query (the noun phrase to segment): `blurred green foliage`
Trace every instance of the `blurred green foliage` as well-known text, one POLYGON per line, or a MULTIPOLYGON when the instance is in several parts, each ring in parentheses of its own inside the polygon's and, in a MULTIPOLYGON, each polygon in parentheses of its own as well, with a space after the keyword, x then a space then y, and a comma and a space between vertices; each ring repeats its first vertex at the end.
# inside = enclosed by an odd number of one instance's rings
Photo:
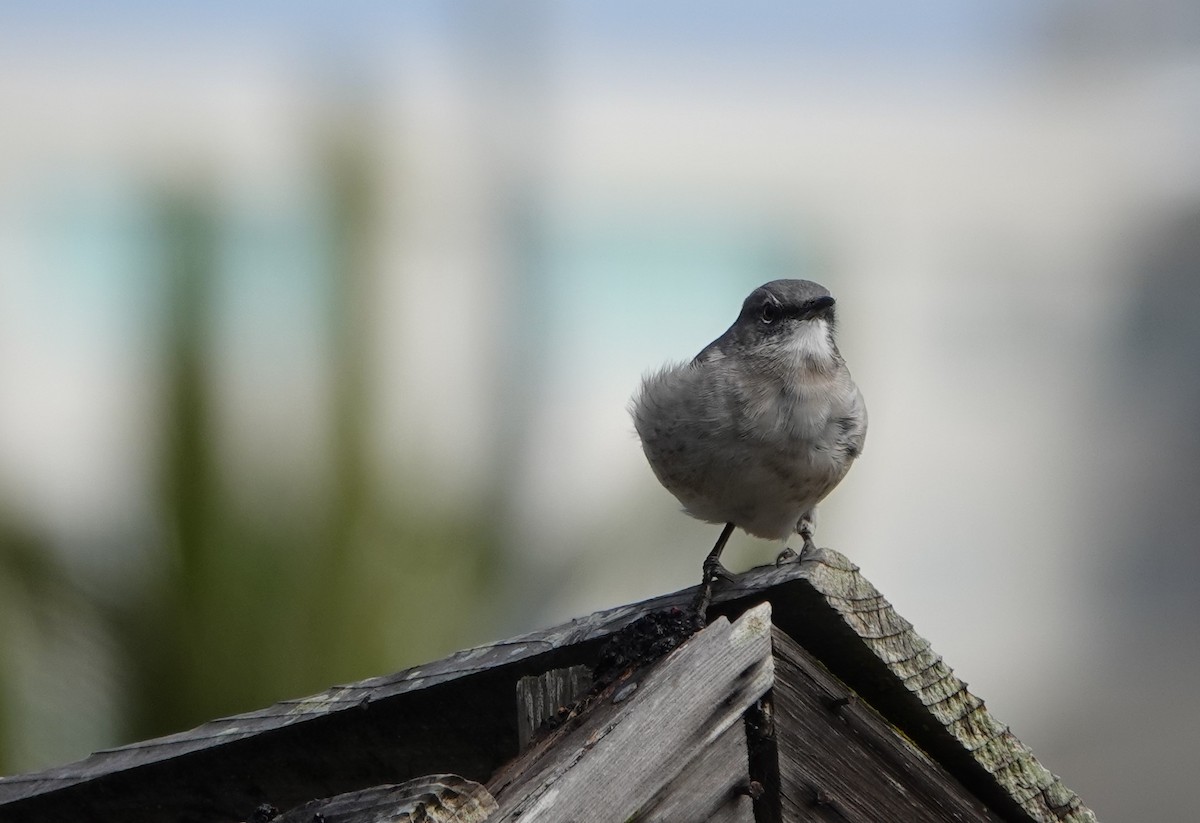
MULTIPOLYGON (((331 420, 329 470, 320 504, 285 516, 240 505, 218 459, 220 435, 215 420, 211 356, 220 211, 203 191, 174 189, 164 194, 157 210, 167 295, 161 352, 157 485, 151 532, 160 536, 147 555, 153 570, 137 580, 133 596, 114 601, 82 571, 61 560, 46 540, 0 514, 0 729, 0 774, 39 768, 72 745, 38 746, 34 737, 58 733, 33 713, 31 691, 29 675, 62 639, 83 633, 97 641, 120 694, 107 721, 115 744, 155 736, 435 657, 461 645, 489 605, 481 596, 496 564, 499 548, 484 505, 473 515, 448 516, 376 487, 368 451, 371 246, 376 207, 371 156, 361 129, 339 128, 321 147, 326 184, 329 372, 331 420)), ((69 664, 52 671, 53 677, 89 677, 69 664)), ((88 684, 63 682, 66 692, 88 693, 88 684)))

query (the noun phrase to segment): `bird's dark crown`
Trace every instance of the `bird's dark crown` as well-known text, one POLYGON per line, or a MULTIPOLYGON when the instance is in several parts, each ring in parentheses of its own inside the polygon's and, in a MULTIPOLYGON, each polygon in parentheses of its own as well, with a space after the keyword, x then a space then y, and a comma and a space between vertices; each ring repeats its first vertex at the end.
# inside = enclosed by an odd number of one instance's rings
POLYGON ((697 355, 694 361, 705 362, 717 356, 727 356, 762 351, 785 339, 798 328, 797 323, 817 319, 825 320, 827 324, 826 332, 832 349, 836 353, 834 338, 834 300, 827 288, 812 281, 793 279, 771 281, 754 290, 744 301, 741 312, 732 326, 697 355))
POLYGON ((782 319, 809 319, 813 317, 823 317, 832 323, 834 316, 834 300, 827 288, 812 281, 796 279, 783 279, 769 282, 754 290, 744 301, 738 323, 763 323, 764 318, 770 326, 772 315, 782 319))

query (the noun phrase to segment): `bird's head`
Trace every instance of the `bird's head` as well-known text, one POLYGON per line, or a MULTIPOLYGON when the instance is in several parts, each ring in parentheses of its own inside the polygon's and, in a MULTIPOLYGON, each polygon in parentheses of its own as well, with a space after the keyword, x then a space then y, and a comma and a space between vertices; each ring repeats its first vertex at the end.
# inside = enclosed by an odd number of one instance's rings
MULTIPOLYGON (((738 318, 727 334, 731 337, 731 348, 742 354, 779 359, 782 365, 820 370, 833 369, 842 361, 835 342, 835 300, 824 286, 808 280, 786 279, 770 282, 754 290, 745 300, 738 318)), ((728 355, 734 352, 724 347, 728 355)))

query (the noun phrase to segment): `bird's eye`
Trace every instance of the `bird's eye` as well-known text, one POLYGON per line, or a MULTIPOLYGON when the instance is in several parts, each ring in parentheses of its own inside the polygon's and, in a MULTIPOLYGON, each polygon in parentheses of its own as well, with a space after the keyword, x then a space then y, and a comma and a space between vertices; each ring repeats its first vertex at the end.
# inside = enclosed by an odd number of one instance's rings
POLYGON ((760 319, 763 324, 770 325, 779 319, 781 312, 780 307, 773 303, 765 303, 760 312, 760 319))

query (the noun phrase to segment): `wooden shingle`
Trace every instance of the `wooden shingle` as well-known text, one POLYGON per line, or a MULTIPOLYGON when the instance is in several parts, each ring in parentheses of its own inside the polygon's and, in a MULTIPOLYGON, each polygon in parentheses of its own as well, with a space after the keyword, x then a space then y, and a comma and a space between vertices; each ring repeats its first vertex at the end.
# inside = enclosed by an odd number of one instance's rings
POLYGON ((748 810, 746 794, 729 794, 734 785, 760 796, 753 804, 754 820, 874 819, 1092 821, 1095 816, 982 704, 844 556, 822 549, 797 564, 755 569, 718 588, 709 615, 714 624, 647 670, 625 675, 638 685, 624 700, 590 707, 539 756, 572 767, 537 771, 519 756, 515 686, 522 677, 595 662, 600 644, 644 615, 687 607, 694 593, 688 590, 589 615, 549 629, 450 655, 442 660, 202 725, 194 730, 97 753, 84 760, 37 773, 0 778, 0 820, 245 821, 269 807, 286 810, 321 799, 433 775, 456 775, 494 790, 503 820, 552 820, 567 809, 607 811, 596 804, 617 786, 631 809, 656 820, 693 822, 697 803, 718 819, 743 820, 748 810), (757 625, 755 662, 735 655, 730 639, 757 625), (587 723, 599 723, 604 734, 578 732, 587 723), (899 809, 875 819, 866 809, 899 809))

